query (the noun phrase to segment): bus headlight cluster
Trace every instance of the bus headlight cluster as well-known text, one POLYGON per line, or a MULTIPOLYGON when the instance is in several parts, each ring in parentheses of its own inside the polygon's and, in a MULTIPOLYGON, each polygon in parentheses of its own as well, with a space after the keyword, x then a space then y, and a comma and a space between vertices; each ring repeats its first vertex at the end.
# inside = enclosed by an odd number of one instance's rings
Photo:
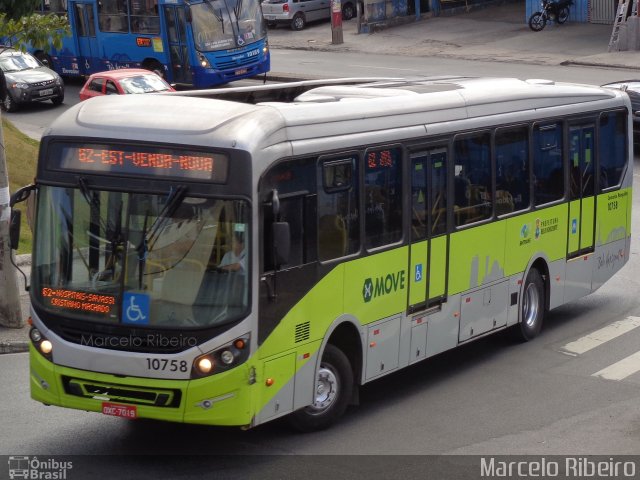
POLYGON ((204 355, 197 357, 194 361, 192 371, 192 378, 197 378, 217 374, 231 369, 246 361, 249 355, 249 343, 250 335, 246 334, 238 338, 226 345, 204 355))
POLYGON ((203 68, 211 68, 210 62, 208 60, 201 52, 198 52, 198 57, 200 64, 203 68))
POLYGON ((44 336, 36 327, 32 327, 29 333, 29 336, 36 349, 46 358, 49 360, 52 360, 52 351, 53 347, 51 342, 47 339, 44 336))

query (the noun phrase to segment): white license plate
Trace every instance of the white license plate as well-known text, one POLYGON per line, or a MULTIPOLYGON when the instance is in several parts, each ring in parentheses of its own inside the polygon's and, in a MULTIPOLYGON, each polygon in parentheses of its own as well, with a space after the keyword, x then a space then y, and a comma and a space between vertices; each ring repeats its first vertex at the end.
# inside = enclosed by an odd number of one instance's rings
POLYGON ((52 95, 53 93, 53 89, 44 89, 46 90, 42 90, 39 92, 40 96, 52 95))
POLYGON ((264 15, 264 18, 267 20, 273 20, 275 19, 275 15, 264 15))

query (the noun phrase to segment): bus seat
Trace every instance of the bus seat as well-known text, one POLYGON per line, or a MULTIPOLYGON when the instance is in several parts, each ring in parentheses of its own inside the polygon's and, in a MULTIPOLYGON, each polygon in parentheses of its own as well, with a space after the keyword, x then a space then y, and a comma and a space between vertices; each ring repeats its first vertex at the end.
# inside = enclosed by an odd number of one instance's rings
POLYGON ((319 252, 321 260, 325 260, 342 257, 347 253, 347 231, 344 219, 341 215, 323 215, 319 221, 319 252))

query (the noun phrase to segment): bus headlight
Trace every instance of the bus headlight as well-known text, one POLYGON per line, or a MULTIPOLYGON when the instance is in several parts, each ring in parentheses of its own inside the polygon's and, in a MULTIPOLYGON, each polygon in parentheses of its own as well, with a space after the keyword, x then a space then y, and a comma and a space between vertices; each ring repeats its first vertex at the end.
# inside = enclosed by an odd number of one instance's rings
POLYGON ((204 355, 199 356, 194 360, 191 377, 196 378, 217 374, 231 369, 245 362, 249 355, 249 341, 250 335, 246 334, 238 338, 226 345, 204 355))
POLYGON ((32 327, 29 333, 29 336, 36 349, 46 358, 51 361, 52 359, 52 355, 53 345, 36 327, 32 327))
POLYGON ((199 61, 201 66, 204 68, 211 68, 210 62, 208 60, 201 52, 197 52, 199 61))

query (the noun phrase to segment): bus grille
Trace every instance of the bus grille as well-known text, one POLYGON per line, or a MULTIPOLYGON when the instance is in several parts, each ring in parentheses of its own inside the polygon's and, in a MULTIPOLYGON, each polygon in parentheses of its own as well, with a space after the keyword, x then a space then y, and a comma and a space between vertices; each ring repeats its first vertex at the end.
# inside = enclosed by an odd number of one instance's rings
POLYGON ((180 390, 174 389, 154 389, 135 386, 110 384, 85 380, 63 376, 62 379, 65 392, 70 395, 87 398, 109 401, 121 402, 131 404, 177 408, 180 404, 181 394, 180 390))
POLYGON ((241 67, 254 63, 259 57, 257 56, 248 57, 241 54, 236 55, 230 55, 218 58, 215 61, 215 68, 223 70, 241 67))

